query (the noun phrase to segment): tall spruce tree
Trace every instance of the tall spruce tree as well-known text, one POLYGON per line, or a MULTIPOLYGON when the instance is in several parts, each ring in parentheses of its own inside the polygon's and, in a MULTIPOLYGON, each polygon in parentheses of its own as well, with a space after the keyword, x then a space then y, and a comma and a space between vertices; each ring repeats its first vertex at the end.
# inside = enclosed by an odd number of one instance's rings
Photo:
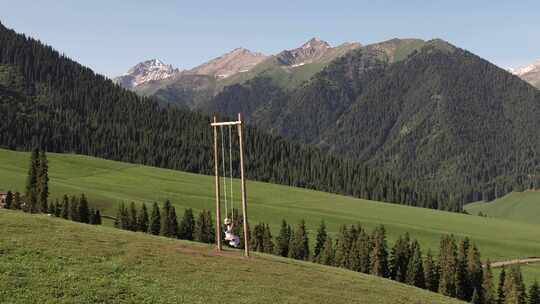
POLYGON ((166 200, 163 206, 161 214, 161 216, 162 214, 160 235, 170 237, 169 233, 171 229, 170 228, 170 222, 171 224, 170 215, 170 210, 172 206, 170 201, 166 200))
POLYGON ((409 260, 409 263, 407 271, 407 278, 406 282, 411 285, 421 288, 426 288, 425 281, 425 276, 424 272, 422 255, 419 243, 415 239, 411 244, 410 248, 412 252, 412 256, 409 260))
POLYGON ((128 229, 132 231, 137 231, 139 227, 138 218, 137 208, 135 202, 132 201, 130 204, 128 211, 129 223, 129 227, 128 229))
POLYGON ((528 304, 540 304, 540 288, 538 283, 539 282, 535 280, 533 284, 530 286, 529 293, 529 299, 528 304))
POLYGON ((33 213, 38 212, 37 199, 37 187, 38 179, 39 157, 39 151, 36 147, 32 151, 31 156, 26 184, 25 202, 26 202, 24 210, 33 213))
POLYGON ((6 195, 5 202, 5 208, 8 209, 12 209, 14 207, 13 204, 14 196, 12 192, 10 191, 8 191, 6 195))
POLYGON ((36 190, 36 194, 37 202, 40 208, 40 211, 44 213, 48 212, 49 183, 48 168, 48 162, 45 150, 40 152, 39 157, 39 164, 37 170, 36 190))
POLYGON ((89 223, 90 221, 90 214, 89 205, 86 197, 83 193, 81 195, 78 208, 78 221, 84 223, 89 223))
POLYGON ((154 235, 158 235, 160 234, 161 226, 161 219, 160 210, 159 206, 157 202, 154 202, 152 208, 149 227, 148 232, 154 235))
POLYGON ((171 206, 169 210, 169 214, 168 218, 169 222, 168 227, 168 232, 167 236, 175 238, 178 238, 178 221, 176 211, 174 206, 171 206))
POLYGON ((62 199, 61 216, 64 219, 69 219, 70 213, 69 197, 66 195, 64 195, 62 199))
POLYGON ((274 252, 274 248, 275 246, 272 237, 270 226, 267 224, 265 224, 263 230, 263 252, 266 253, 270 254, 274 252))
POLYGON ((79 221, 79 202, 77 197, 73 195, 70 200, 69 206, 70 206, 69 218, 73 221, 79 221))
POLYGON ((319 263, 326 265, 334 265, 334 256, 335 254, 333 246, 333 242, 330 236, 328 236, 325 241, 322 252, 320 253, 320 257, 318 260, 319 263))
POLYGON ((95 224, 97 225, 101 225, 102 223, 102 221, 101 214, 99 209, 96 209, 95 214, 95 224))
POLYGON ((505 267, 503 267, 499 275, 499 279, 497 293, 497 304, 504 304, 505 302, 505 289, 504 289, 506 278, 506 271, 505 267))
POLYGON ((426 288, 427 289, 433 292, 437 292, 439 288, 439 273, 437 265, 430 250, 428 249, 424 263, 425 280, 426 288))
POLYGON ((283 218, 281 225, 279 233, 277 237, 276 238, 276 245, 275 254, 279 256, 286 257, 287 257, 289 252, 289 248, 291 229, 287 223, 283 218))
POLYGON ((334 262, 335 266, 340 267, 346 268, 348 264, 349 260, 349 256, 351 247, 351 243, 350 242, 351 238, 349 235, 349 230, 346 225, 342 225, 339 229, 336 239, 335 250, 334 262))
POLYGON ((399 282, 407 282, 407 272, 412 253, 409 234, 407 233, 402 237, 401 235, 397 240, 392 248, 389 261, 390 273, 390 278, 399 282))
POLYGON ((388 252, 386 242, 386 231, 384 226, 380 225, 374 230, 372 238, 373 246, 371 257, 371 269, 370 274, 379 276, 387 278, 389 275, 388 256, 388 252))
POLYGON ((211 214, 209 210, 204 210, 200 212, 195 225, 195 231, 194 236, 196 241, 207 243, 215 243, 215 231, 211 214))
POLYGON ((468 253, 470 242, 468 238, 466 238, 460 241, 459 246, 457 260, 456 285, 456 290, 455 294, 458 299, 469 301, 472 294, 472 286, 469 281, 469 277, 467 271, 468 253))
POLYGON ((487 260, 484 267, 483 272, 482 287, 482 291, 483 297, 482 295, 483 303, 486 304, 496 304, 496 298, 495 294, 492 269, 491 268, 491 264, 490 260, 487 260))
POLYGON ((149 228, 149 220, 148 211, 145 203, 143 203, 141 207, 141 210, 138 215, 138 219, 137 221, 138 227, 137 229, 138 231, 147 232, 149 228))
POLYGON ((252 231, 252 234, 250 238, 250 249, 254 251, 263 252, 264 252, 264 242, 263 238, 264 232, 264 223, 259 223, 254 226, 254 227, 252 231))
POLYGON ((481 260, 480 253, 478 249, 474 243, 469 245, 468 249, 467 260, 467 268, 466 268, 468 280, 467 281, 469 286, 467 290, 468 292, 466 300, 472 299, 472 294, 471 290, 476 290, 480 299, 484 300, 483 287, 482 289, 483 279, 483 266, 481 260))
POLYGON ((457 247, 455 240, 453 236, 442 236, 440 243, 440 249, 438 262, 439 262, 438 268, 439 270, 439 293, 448 296, 452 297, 456 297, 457 277, 458 268, 457 247))
POLYGON ((370 236, 363 229, 359 234, 357 242, 357 245, 360 251, 359 255, 360 261, 360 266, 359 271, 363 273, 370 273, 371 269, 371 260, 370 256, 373 248, 372 245, 373 245, 370 236))
POLYGON ((326 226, 324 220, 322 220, 319 227, 317 231, 315 247, 314 249, 313 256, 314 261, 319 262, 320 256, 321 253, 327 238, 326 226))
POLYGON ((23 208, 23 202, 21 196, 22 195, 18 192, 15 192, 13 200, 13 209, 19 210, 23 208))
POLYGON ((305 225, 305 221, 301 220, 299 224, 291 236, 289 248, 289 257, 294 259, 303 260, 308 260, 310 252, 309 251, 309 240, 307 231, 305 225))
POLYGON ((187 208, 184 212, 182 219, 179 226, 179 238, 182 239, 189 240, 193 240, 193 236, 195 224, 195 220, 194 218, 193 211, 191 208, 187 208))
POLYGON ((512 266, 509 271, 506 275, 504 286, 505 299, 504 304, 526 304, 527 297, 525 287, 523 280, 522 274, 519 266, 512 266))

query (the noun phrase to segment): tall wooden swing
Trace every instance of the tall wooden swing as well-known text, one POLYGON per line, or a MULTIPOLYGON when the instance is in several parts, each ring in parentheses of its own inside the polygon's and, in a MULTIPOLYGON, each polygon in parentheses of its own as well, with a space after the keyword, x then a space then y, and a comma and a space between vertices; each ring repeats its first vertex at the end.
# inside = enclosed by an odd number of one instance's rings
POLYGON ((235 244, 239 242, 239 238, 230 233, 234 224, 233 186, 232 145, 232 129, 236 125, 238 135, 241 185, 241 195, 243 219, 244 255, 249 258, 249 239, 247 213, 246 192, 244 169, 243 125, 241 114, 239 112, 237 121, 222 122, 218 122, 215 115, 211 124, 214 135, 214 158, 215 180, 216 216, 216 250, 221 252, 222 248, 221 196, 220 181, 220 168, 219 143, 218 133, 220 133, 221 141, 221 162, 223 174, 223 185, 225 209, 226 217, 224 221, 226 232, 226 240, 230 240, 230 244, 235 244), (229 160, 229 176, 230 180, 229 191, 227 192, 227 184, 226 181, 227 176, 225 168, 225 148, 224 134, 223 129, 228 126, 229 160), (231 207, 231 218, 228 218, 228 203, 231 207), (226 199, 229 193, 229 200, 226 199))

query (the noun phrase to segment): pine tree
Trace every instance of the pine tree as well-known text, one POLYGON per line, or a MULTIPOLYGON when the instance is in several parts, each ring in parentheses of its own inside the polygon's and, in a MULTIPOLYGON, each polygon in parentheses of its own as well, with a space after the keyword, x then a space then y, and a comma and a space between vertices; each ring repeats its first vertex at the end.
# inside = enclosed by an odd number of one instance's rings
POLYGON ((349 257, 351 246, 350 241, 351 239, 349 235, 349 231, 347 225, 342 225, 339 230, 337 235, 335 247, 335 251, 334 262, 335 266, 344 268, 347 267, 349 261, 349 257))
POLYGON ((326 226, 324 220, 322 220, 319 227, 317 231, 316 242, 314 250, 313 257, 314 261, 319 262, 320 255, 323 249, 327 237, 326 226))
POLYGON ((407 278, 406 282, 411 285, 421 288, 426 288, 425 281, 423 264, 422 255, 419 243, 415 239, 411 245, 412 256, 409 261, 407 272, 407 278))
POLYGON ((359 254, 360 262, 360 266, 359 271, 363 273, 370 273, 371 269, 371 261, 370 256, 373 248, 372 243, 370 236, 366 232, 362 230, 359 234, 357 242, 358 247, 360 251, 359 254))
POLYGON ((286 257, 288 256, 289 251, 290 235, 291 229, 290 227, 285 220, 282 220, 281 227, 278 235, 276 238, 276 245, 275 254, 279 256, 286 257))
POLYGON ((335 253, 333 248, 333 244, 332 240, 330 236, 327 236, 323 249, 320 255, 319 262, 320 263, 326 265, 334 265, 334 255, 335 253))
POLYGON ((90 214, 89 205, 85 195, 81 193, 81 195, 78 207, 78 221, 84 223, 89 223, 90 221, 90 214))
POLYGON ((132 231, 137 231, 139 227, 137 211, 137 208, 135 202, 132 201, 128 210, 129 223, 129 227, 128 229, 132 231))
POLYGON ((439 270, 439 293, 447 296, 454 297, 456 296, 456 290, 457 285, 456 281, 458 269, 457 246, 455 240, 453 236, 442 236, 441 239, 440 249, 438 262, 439 262, 438 268, 439 270))
POLYGON ((61 217, 64 219, 69 219, 70 214, 70 210, 69 199, 67 195, 64 195, 62 201, 61 213, 61 217))
POLYGON ((25 195, 26 205, 24 210, 28 212, 35 213, 38 211, 37 200, 37 187, 38 179, 39 157, 39 150, 36 148, 34 148, 31 154, 31 158, 30 162, 26 185, 26 193, 25 195))
POLYGON ((49 189, 48 182, 49 184, 48 169, 48 164, 47 157, 45 151, 42 151, 39 155, 39 165, 37 169, 36 194, 36 196, 41 212, 45 213, 48 212, 48 203, 49 189))
POLYGON ((175 238, 179 237, 178 236, 178 223, 176 211, 174 206, 169 207, 169 214, 168 218, 169 222, 168 227, 168 231, 167 236, 175 238))
POLYGON ((504 304, 526 304, 526 292, 521 271, 519 266, 512 266, 510 270, 506 275, 504 286, 505 299, 504 304))
POLYGON ((469 301, 472 295, 471 284, 470 285, 467 269, 469 242, 468 238, 466 238, 461 241, 459 245, 457 262, 456 283, 456 290, 455 294, 458 299, 469 301))
POLYGON ((264 230, 264 225, 263 223, 259 223, 254 226, 250 240, 250 249, 254 251, 263 252, 264 250, 263 238, 264 230))
POLYGON ((13 200, 13 209, 19 210, 22 209, 22 201, 21 196, 19 192, 15 192, 13 200))
POLYGON ((268 224, 266 224, 265 226, 264 224, 263 237, 263 252, 266 253, 270 254, 274 252, 274 245, 270 228, 268 224))
POLYGON ((304 220, 301 221, 292 235, 290 240, 289 251, 289 257, 294 259, 303 260, 309 260, 309 240, 306 229, 304 220))
POLYGON ((118 208, 116 217, 117 219, 115 225, 118 228, 125 230, 131 230, 132 225, 131 222, 129 212, 124 203, 122 201, 118 208))
POLYGON ((195 220, 194 218, 193 211, 190 207, 184 211, 184 213, 182 219, 179 226, 179 238, 182 239, 189 240, 193 240, 193 236, 195 224, 195 220))
POLYGON ((482 294, 483 304, 496 304, 496 300, 494 286, 492 269, 491 268, 491 264, 490 260, 487 260, 486 263, 484 270, 483 268, 482 290, 482 294))
POLYGON ((48 204, 48 208, 47 213, 54 216, 55 214, 56 206, 56 202, 54 201, 48 204))
POLYGON ((399 282, 407 282, 407 271, 412 254, 409 234, 407 233, 402 237, 400 236, 394 245, 391 251, 389 263, 390 271, 390 278, 399 282))
POLYGON ((499 275, 499 280, 497 292, 497 304, 504 304, 505 302, 505 291, 504 287, 506 279, 506 269, 503 267, 499 275))
POLYGON ((372 237, 373 247, 371 255, 371 269, 370 274, 382 277, 388 277, 389 273, 388 260, 388 254, 386 242, 386 232, 384 226, 381 225, 375 229, 372 237))
POLYGON ((200 212, 195 225, 195 232, 194 234, 195 240, 204 243, 215 243, 215 232, 211 215, 210 211, 204 210, 200 212))
POLYGON ((79 204, 78 200, 76 196, 72 196, 69 205, 70 205, 70 209, 69 216, 72 221, 79 221, 79 204))
POLYGON ((149 220, 148 211, 145 203, 143 203, 137 220, 138 226, 137 231, 147 232, 149 228, 149 220))
POLYGON ((536 281, 530 286, 529 293, 529 299, 528 304, 540 304, 540 290, 539 286, 538 281, 534 280, 536 281))
POLYGON ((59 200, 57 198, 55 201, 55 208, 54 213, 56 217, 60 217, 61 216, 62 206, 59 200))
POLYGON ((439 288, 439 274, 437 265, 434 260, 431 250, 428 249, 424 263, 425 280, 426 288, 427 289, 433 292, 437 292, 439 288))
POLYGON ((5 202, 5 208, 8 209, 14 209, 13 202, 13 193, 10 191, 8 191, 6 195, 5 202))
POLYGON ((99 209, 96 209, 95 214, 95 224, 97 225, 101 225, 102 223, 102 221, 101 214, 99 209))
POLYGON ((148 232, 154 235, 158 235, 160 234, 161 226, 161 221, 160 210, 159 206, 156 201, 153 204, 152 210, 148 232))
POLYGON ((475 244, 471 244, 468 248, 467 261, 467 266, 466 270, 468 279, 468 289, 467 300, 472 299, 472 294, 471 290, 476 290, 480 299, 484 299, 483 288, 482 289, 483 279, 483 268, 481 260, 480 253, 475 244))
POLYGON ((171 222, 170 217, 171 202, 168 200, 166 200, 162 209, 162 215, 161 226, 160 235, 169 237, 169 231, 171 230, 169 226, 171 222))

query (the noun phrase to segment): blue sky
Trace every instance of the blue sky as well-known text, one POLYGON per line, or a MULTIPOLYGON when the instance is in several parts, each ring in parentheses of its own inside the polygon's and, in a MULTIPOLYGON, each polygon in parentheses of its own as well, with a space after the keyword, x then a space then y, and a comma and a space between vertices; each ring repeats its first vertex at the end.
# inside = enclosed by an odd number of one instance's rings
POLYGON ((416 0, 398 1, 340 1, 336 0, 318 1, 245 1, 241 0, 219 1, 144 1, 102 0, 83 1, 1 0, 0 22, 9 27, 37 38, 96 71, 109 76, 121 74, 131 66, 145 59, 158 58, 181 69, 190 68, 237 47, 243 47, 269 54, 298 46, 310 38, 316 36, 333 44, 351 41, 367 44, 394 38, 416 37, 426 39, 441 38, 477 54, 502 67, 512 67, 530 63, 540 57, 540 1, 457 0, 449 1, 420 1, 416 0))

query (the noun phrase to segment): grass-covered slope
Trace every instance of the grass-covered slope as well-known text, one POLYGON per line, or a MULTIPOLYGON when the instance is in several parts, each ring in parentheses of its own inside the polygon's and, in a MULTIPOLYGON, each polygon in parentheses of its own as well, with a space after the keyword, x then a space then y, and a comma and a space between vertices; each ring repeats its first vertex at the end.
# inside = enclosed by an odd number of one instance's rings
MULTIPOLYGON (((520 257, 537 255, 540 250, 540 236, 538 232, 540 226, 492 218, 488 218, 375 202, 308 190, 255 182, 247 182, 250 222, 255 223, 261 221, 268 222, 276 235, 282 218, 295 225, 300 219, 306 219, 312 242, 319 222, 324 219, 331 233, 337 232, 340 225, 360 223, 369 230, 380 224, 386 225, 391 245, 399 235, 408 232, 419 240, 424 249, 430 248, 437 251, 440 235, 452 233, 459 237, 470 236, 479 246, 484 258, 489 257, 493 260, 503 260, 520 257)), ((206 209, 214 210, 214 177, 98 159, 85 156, 48 153, 50 165, 50 191, 55 196, 85 192, 93 205, 97 205, 108 215, 114 215, 117 202, 149 202, 170 199, 181 214, 183 208, 206 209)), ((29 158, 29 153, 0 150, 0 191, 9 189, 23 191, 26 177, 29 158)), ((235 198, 239 197, 239 183, 235 181, 235 198)), ((239 207, 238 198, 234 206, 239 207)))
POLYGON ((461 303, 456 300, 388 280, 335 268, 259 254, 250 259, 239 258, 239 252, 229 252, 219 255, 210 246, 123 231, 111 228, 80 224, 41 215, 32 215, 0 209, 0 303, 219 303, 227 302, 242 303, 450 303, 461 303))
POLYGON ((508 219, 527 223, 540 224, 540 191, 527 191, 525 192, 513 192, 503 197, 492 202, 478 202, 466 205, 465 208, 468 212, 475 215, 481 212, 490 217, 508 219))

